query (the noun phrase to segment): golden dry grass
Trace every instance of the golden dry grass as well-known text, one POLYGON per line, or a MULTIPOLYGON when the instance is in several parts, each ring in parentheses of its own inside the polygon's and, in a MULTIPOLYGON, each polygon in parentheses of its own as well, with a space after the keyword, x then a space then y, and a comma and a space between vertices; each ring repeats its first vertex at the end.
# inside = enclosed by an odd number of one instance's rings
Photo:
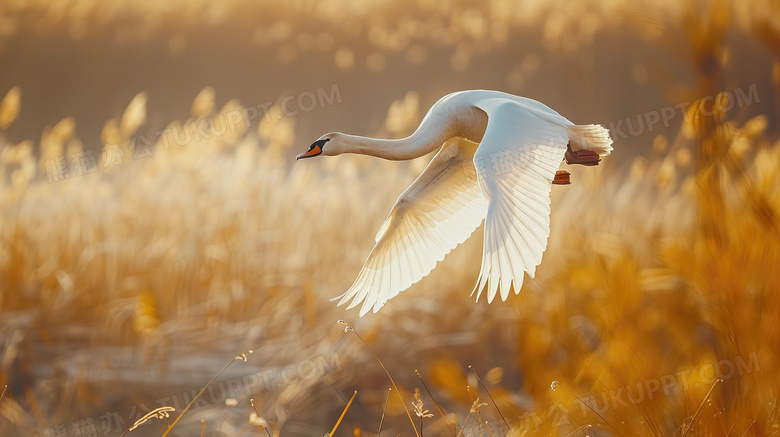
MULTIPOLYGON (((252 407, 243 397, 235 415, 216 413, 232 432, 283 435, 286 421, 295 419, 319 425, 314 436, 336 428, 341 435, 373 435, 381 419, 385 435, 461 435, 507 435, 507 422, 513 435, 771 436, 780 434, 778 353, 780 346, 780 147, 776 121, 764 115, 746 119, 718 111, 711 100, 689 105, 688 121, 675 136, 655 136, 650 154, 624 160, 625 169, 607 159, 599 168, 573 169, 573 186, 554 188, 551 240, 536 279, 527 280, 522 294, 504 303, 475 303, 466 296, 478 270, 479 233, 448 257, 429 278, 392 301, 378 315, 360 320, 327 301, 352 281, 392 200, 422 169, 425 159, 400 164, 352 156, 294 164, 290 160, 296 119, 284 118, 183 147, 154 144, 152 156, 49 184, 44 171, 49 160, 83 151, 71 117, 45 129, 39 142, 12 143, 1 133, 15 121, 25 94, 14 87, 0 105, 0 315, 5 320, 0 383, 13 388, 0 397, 0 435, 38 435, 51 426, 138 402, 119 402, 89 378, 39 377, 36 372, 56 355, 40 351, 61 344, 74 351, 119 346, 138 352, 163 382, 170 356, 182 352, 231 358, 221 345, 256 348, 263 366, 274 366, 338 350, 343 371, 261 393, 252 407), (335 320, 347 319, 366 343, 343 333, 335 320), (334 390, 358 393, 349 412, 334 390), (411 403, 421 413, 409 424, 411 403), (399 393, 386 394, 397 383, 399 393)), ((723 92, 728 61, 722 41, 728 29, 755 30, 755 38, 775 50, 780 46, 771 5, 755 1, 752 15, 744 6, 715 2, 675 10, 687 31, 696 86, 668 83, 668 93, 690 100, 723 92)), ((126 148, 146 119, 146 93, 131 100, 123 116, 106 122, 101 140, 126 148)), ((419 121, 419 98, 412 93, 391 107, 380 134, 395 135, 419 121)), ((191 121, 240 108, 239 101, 215 109, 213 89, 207 88, 194 99, 191 121)), ((543 22, 552 49, 578 38, 563 38, 565 18, 543 22)), ((466 36, 483 29, 473 13, 464 12, 453 21, 466 36)), ((105 358, 83 370, 112 369, 117 363, 105 358)), ((379 30, 375 39, 393 45, 394 37, 379 30)), ((772 73, 776 87, 780 84, 778 60, 772 73)), ((346 55, 335 53, 335 62, 347 65, 346 55)), ((653 25, 639 31, 653 38, 653 25)), ((190 413, 198 431, 201 416, 190 413)), ((579 29, 589 35, 596 29, 584 25, 579 29)))

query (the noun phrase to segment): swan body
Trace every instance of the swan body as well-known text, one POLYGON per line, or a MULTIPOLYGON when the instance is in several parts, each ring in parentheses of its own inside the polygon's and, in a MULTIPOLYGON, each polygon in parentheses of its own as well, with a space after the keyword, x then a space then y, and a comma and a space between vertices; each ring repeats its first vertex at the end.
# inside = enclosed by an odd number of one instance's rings
POLYGON ((472 294, 486 293, 489 303, 498 295, 506 301, 511 289, 519 293, 526 272, 532 278, 545 250, 550 230, 550 190, 561 163, 595 165, 612 150, 609 132, 599 125, 575 125, 555 111, 538 101, 497 91, 471 90, 448 94, 432 106, 415 132, 407 138, 389 140, 334 133, 323 135, 297 158, 357 153, 393 160, 408 160, 439 150, 418 178, 401 194, 376 236, 376 244, 353 284, 340 298, 339 305, 350 302, 349 308, 361 305, 360 316, 371 310, 377 311, 391 298, 426 276, 445 255, 464 241, 485 221, 481 271, 472 294))

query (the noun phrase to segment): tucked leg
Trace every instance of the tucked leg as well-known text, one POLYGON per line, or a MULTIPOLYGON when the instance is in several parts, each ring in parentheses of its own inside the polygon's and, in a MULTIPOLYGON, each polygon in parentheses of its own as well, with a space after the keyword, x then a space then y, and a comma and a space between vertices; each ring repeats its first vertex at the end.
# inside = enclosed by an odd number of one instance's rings
POLYGON ((567 171, 558 170, 560 171, 556 171, 556 173, 554 179, 552 183, 556 185, 566 185, 571 184, 570 173, 567 171))
POLYGON ((567 164, 571 165, 573 164, 577 164, 589 166, 593 166, 598 165, 601 159, 599 155, 593 151, 587 150, 583 150, 573 151, 569 143, 564 158, 567 164))

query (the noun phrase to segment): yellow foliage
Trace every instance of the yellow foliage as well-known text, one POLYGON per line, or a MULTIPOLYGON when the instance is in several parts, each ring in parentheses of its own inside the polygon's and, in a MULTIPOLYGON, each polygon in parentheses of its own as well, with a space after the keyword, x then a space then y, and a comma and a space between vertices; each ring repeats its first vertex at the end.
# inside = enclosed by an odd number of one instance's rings
POLYGON ((440 359, 432 362, 429 366, 428 372, 431 383, 433 386, 447 393, 448 396, 461 402, 469 402, 469 397, 465 389, 468 384, 468 380, 464 368, 456 362, 450 359, 440 359))
POLYGON ((147 335, 153 334, 155 330, 160 324, 160 320, 157 308, 157 301, 154 293, 149 290, 141 290, 136 298, 134 325, 136 332, 140 334, 147 335))
POLYGON ((146 122, 146 104, 148 97, 146 92, 141 92, 134 97, 128 105, 121 118, 119 124, 119 134, 124 138, 128 138, 135 133, 138 128, 146 122))
MULTIPOLYGON (((329 52, 323 59, 354 75, 365 68, 365 53, 382 53, 369 64, 386 73, 397 55, 414 65, 441 58, 457 71, 477 64, 491 44, 504 44, 514 33, 513 23, 535 26, 545 47, 561 56, 589 43, 598 28, 616 21, 637 27, 641 37, 660 41, 680 25, 688 39, 696 87, 672 81, 656 84, 676 102, 688 101, 679 132, 642 136, 647 156, 620 148, 598 168, 576 169, 571 187, 553 187, 552 224, 545 259, 518 295, 503 303, 474 302, 467 296, 479 266, 480 232, 445 259, 429 277, 392 300, 381 312, 352 322, 399 384, 403 402, 393 390, 387 407, 388 423, 400 424, 419 381, 413 372, 416 368, 445 413, 441 415, 426 389, 419 394, 434 417, 426 418, 425 435, 449 435, 449 422, 463 423, 478 398, 479 426, 471 436, 503 422, 492 401, 520 433, 556 435, 604 434, 676 436, 691 425, 690 435, 773 435, 778 427, 780 316, 780 142, 772 115, 744 117, 740 111, 724 113, 707 96, 723 96, 724 69, 741 57, 724 49, 724 36, 737 25, 777 47, 770 18, 743 16, 745 7, 718 1, 660 7, 654 17, 626 12, 622 2, 602 4, 597 12, 575 1, 552 12, 532 2, 519 14, 511 2, 491 2, 491 13, 434 2, 419 3, 429 17, 404 16, 397 27, 367 19, 348 24, 341 9, 327 2, 312 4, 313 12, 332 18, 348 35, 364 27, 372 49, 364 53, 346 46, 336 30, 298 35, 289 22, 257 27, 254 43, 274 43, 279 56, 292 62, 307 50, 329 52), (633 402, 624 395, 644 388, 645 400, 633 402), (469 363, 483 377, 488 393, 467 370, 469 363), (443 53, 426 45, 426 39, 448 47, 443 53), (559 406, 567 409, 566 421, 555 422, 559 406), (665 18, 670 9, 682 15, 672 24, 665 18), (599 415, 578 402, 592 400, 599 415), (743 373, 723 374, 741 364, 743 373)), ((43 173, 50 160, 92 150, 77 137, 76 120, 69 116, 43 130, 39 144, 27 140, 14 144, 0 134, 0 317, 11 322, 28 313, 48 345, 67 335, 63 326, 100 326, 88 340, 100 344, 143 344, 161 358, 172 342, 201 345, 203 354, 244 341, 264 353, 263 369, 277 369, 338 352, 339 369, 279 387, 263 388, 264 414, 275 415, 273 435, 283 434, 275 425, 342 409, 333 391, 360 390, 350 414, 354 435, 367 434, 381 414, 389 381, 372 355, 333 326, 333 320, 357 316, 327 301, 350 284, 370 249, 375 232, 395 198, 426 164, 427 156, 405 165, 352 156, 293 164, 291 146, 312 140, 294 135, 303 118, 264 118, 262 112, 251 127, 241 122, 224 135, 182 145, 158 139, 147 159, 136 161, 130 156, 112 170, 50 183, 43 173)), ((423 104, 436 85, 410 92, 389 106, 380 135, 406 136, 419 123, 423 104)), ((104 121, 101 143, 123 147, 146 121, 146 91, 133 97, 121 117, 104 121)), ((192 101, 192 119, 167 125, 181 134, 194 120, 240 113, 243 103, 232 99, 216 113, 216 90, 205 86, 192 101)), ((548 53, 522 55, 510 74, 496 74, 513 86, 532 86, 547 71, 548 53)), ((4 344, 0 383, 13 371, 24 382, 32 381, 23 358, 29 341, 13 331, 4 344)), ((36 418, 30 395, 23 405, 3 397, 0 410, 19 425, 66 423, 65 414, 36 418)), ((72 386, 56 394, 57 384, 45 379, 34 389, 60 401, 70 393, 87 404, 101 402, 87 387, 72 386)), ((19 116, 22 95, 16 86, 0 102, 0 129, 7 129, 19 116)), ((653 82, 657 74, 647 64, 633 70, 633 80, 653 82)), ((100 8, 99 19, 110 21, 115 8, 100 8)), ((770 77, 780 84, 780 64, 775 63, 770 77)), ((582 65, 586 71, 591 59, 583 52, 582 65)), ((256 414, 252 424, 270 424, 256 414)), ((134 11, 138 2, 120 1, 134 11)), ((143 31, 118 25, 129 34, 143 31)), ((160 24, 150 19, 146 32, 160 24)))
POLYGON ((0 104, 0 129, 7 129, 16 119, 20 111, 21 103, 21 89, 18 87, 13 87, 8 91, 0 104))

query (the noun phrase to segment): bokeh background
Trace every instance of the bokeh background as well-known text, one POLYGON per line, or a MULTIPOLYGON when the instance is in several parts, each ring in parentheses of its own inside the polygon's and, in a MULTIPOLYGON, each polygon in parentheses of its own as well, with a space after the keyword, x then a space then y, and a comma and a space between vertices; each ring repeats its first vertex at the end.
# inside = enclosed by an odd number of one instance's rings
POLYGON ((126 435, 161 435, 180 416, 170 435, 322 435, 332 431, 353 392, 358 391, 334 435, 376 435, 425 435, 767 436, 780 434, 778 351, 780 347, 780 122, 780 4, 776 1, 615 0, 553 1, 225 1, 189 0, 41 1, 0 1, 0 350, 0 436, 120 436, 152 409, 171 406, 126 435), (397 138, 412 132, 430 105, 448 92, 477 88, 500 90, 539 99, 576 123, 600 122, 613 130, 615 153, 596 168, 572 168, 573 185, 553 187, 551 239, 542 264, 517 297, 488 305, 469 296, 480 266, 481 230, 447 257, 432 274, 387 304, 379 313, 361 318, 327 300, 349 287, 372 246, 375 233, 395 199, 424 167, 430 156, 402 163, 352 156, 295 162, 293 157, 323 133, 334 131, 397 138), (239 353, 254 350, 230 366, 182 417, 186 403, 239 353), (418 399, 433 417, 419 418, 412 409, 418 399))

